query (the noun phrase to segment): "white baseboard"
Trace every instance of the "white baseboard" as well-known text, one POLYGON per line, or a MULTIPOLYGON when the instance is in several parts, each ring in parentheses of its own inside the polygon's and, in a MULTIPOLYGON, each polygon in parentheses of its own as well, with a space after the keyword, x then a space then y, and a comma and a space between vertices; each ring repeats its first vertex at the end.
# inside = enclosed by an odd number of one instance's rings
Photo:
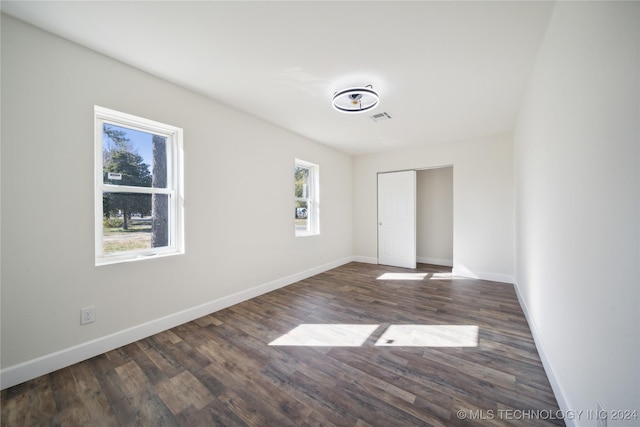
POLYGON ((513 275, 509 275, 497 273, 472 271, 464 267, 454 267, 452 270, 452 274, 455 276, 465 277, 478 279, 512 284, 516 283, 513 275))
POLYGON ((0 370, 0 389, 4 389, 41 376, 142 339, 236 304, 343 265, 355 261, 354 257, 348 257, 288 276, 194 307, 105 336, 60 351, 46 355, 15 365, 0 370))
MULTIPOLYGON (((558 403, 560 410, 565 414, 570 413, 574 406, 570 405, 567 396, 556 375, 552 365, 546 354, 542 338, 533 319, 530 314, 529 310, 516 282, 514 280, 514 286, 518 300, 525 316, 534 340, 534 342, 544 368, 546 374, 558 403)), ((567 427, 577 427, 576 420, 567 418, 564 420, 567 427)))
POLYGON ((434 265, 443 266, 453 267, 453 259, 444 259, 428 257, 416 257, 417 262, 420 263, 430 264, 434 265))
POLYGON ((352 257, 352 261, 357 262, 372 264, 378 264, 378 259, 374 257, 354 256, 352 257))

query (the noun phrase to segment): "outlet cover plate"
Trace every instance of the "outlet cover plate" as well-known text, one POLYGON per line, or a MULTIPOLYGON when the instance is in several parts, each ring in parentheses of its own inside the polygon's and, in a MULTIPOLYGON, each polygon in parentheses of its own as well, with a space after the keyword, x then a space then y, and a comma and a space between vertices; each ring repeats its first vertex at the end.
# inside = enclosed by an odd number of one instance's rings
POLYGON ((95 322, 96 318, 95 313, 95 306, 89 306, 91 307, 86 307, 81 309, 81 325, 87 324, 90 323, 95 322))

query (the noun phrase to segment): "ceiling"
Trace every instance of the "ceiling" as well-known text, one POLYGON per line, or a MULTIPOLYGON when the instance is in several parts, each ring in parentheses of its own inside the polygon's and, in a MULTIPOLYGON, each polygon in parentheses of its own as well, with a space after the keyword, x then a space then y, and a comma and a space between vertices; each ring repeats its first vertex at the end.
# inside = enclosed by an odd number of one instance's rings
POLYGON ((426 144, 448 142, 512 131, 553 6, 553 2, 433 1, 294 1, 283 2, 261 1, 120 1, 108 2, 86 1, 2 1, 3 12, 94 50, 273 123, 291 131, 353 155, 426 144), (381 95, 378 107, 366 113, 348 114, 335 111, 331 105, 332 95, 341 88, 370 85, 381 95), (375 123, 369 116, 387 111, 392 119, 375 123))

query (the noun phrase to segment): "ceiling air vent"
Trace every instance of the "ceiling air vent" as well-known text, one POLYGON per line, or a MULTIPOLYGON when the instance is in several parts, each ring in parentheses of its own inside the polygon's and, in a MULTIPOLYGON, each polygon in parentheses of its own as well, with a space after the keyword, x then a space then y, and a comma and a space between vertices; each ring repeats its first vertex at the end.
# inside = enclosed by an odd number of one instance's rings
POLYGON ((388 120, 392 118, 392 117, 388 112, 385 112, 377 114, 370 116, 370 117, 373 121, 378 122, 388 120))

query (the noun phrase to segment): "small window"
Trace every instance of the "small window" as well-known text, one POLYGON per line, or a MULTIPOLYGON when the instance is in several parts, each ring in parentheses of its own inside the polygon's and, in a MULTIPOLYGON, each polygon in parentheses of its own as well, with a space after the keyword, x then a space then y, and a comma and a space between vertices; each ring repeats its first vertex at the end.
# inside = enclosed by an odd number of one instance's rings
POLYGON ((295 188, 295 236, 302 236, 319 234, 319 166, 311 163, 296 159, 295 162, 295 172, 294 176, 295 188))
POLYGON ((182 179, 183 175, 182 144, 182 129, 123 113, 95 106, 95 203, 96 221, 95 232, 96 236, 95 255, 96 265, 144 259, 155 256, 179 254, 184 252, 183 233, 184 228, 182 179))

